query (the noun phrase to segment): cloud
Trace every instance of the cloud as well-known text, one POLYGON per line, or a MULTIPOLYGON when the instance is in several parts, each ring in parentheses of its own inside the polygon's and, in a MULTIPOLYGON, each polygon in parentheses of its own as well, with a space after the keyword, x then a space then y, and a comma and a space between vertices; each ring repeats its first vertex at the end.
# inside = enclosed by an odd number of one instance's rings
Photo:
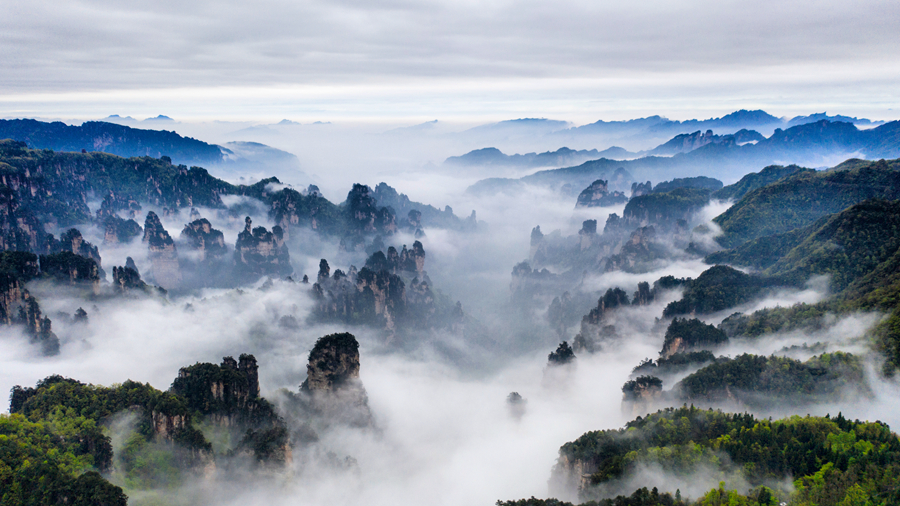
POLYGON ((675 3, 658 0, 634 5, 571 0, 556 3, 497 1, 488 2, 412 1, 345 2, 272 0, 253 4, 199 2, 119 3, 102 0, 84 0, 60 5, 10 5, 0 17, 0 44, 14 50, 3 52, 0 91, 9 100, 2 108, 9 115, 41 105, 46 114, 56 98, 69 105, 84 101, 141 109, 168 105, 185 116, 220 114, 282 117, 286 108, 306 115, 315 108, 336 116, 419 117, 440 114, 479 116, 530 109, 580 116, 581 109, 621 111, 689 96, 693 107, 707 108, 722 97, 750 102, 806 104, 818 98, 824 103, 863 106, 887 100, 894 107, 897 97, 889 87, 898 75, 891 38, 900 7, 892 1, 871 2, 863 8, 848 2, 715 2, 708 0, 675 3), (872 99, 872 88, 887 92, 872 99), (841 91, 850 81, 856 85, 852 91, 841 91))

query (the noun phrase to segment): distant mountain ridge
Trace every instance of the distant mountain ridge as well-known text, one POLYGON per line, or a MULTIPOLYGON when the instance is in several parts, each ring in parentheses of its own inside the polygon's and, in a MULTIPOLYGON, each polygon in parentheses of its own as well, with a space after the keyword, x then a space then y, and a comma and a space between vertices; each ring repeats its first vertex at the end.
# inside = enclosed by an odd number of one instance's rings
POLYGON ((0 139, 10 139, 23 142, 36 149, 50 149, 56 151, 81 152, 83 150, 90 152, 99 151, 124 157, 149 156, 155 158, 168 156, 177 164, 208 166, 221 163, 224 155, 218 146, 188 137, 184 137, 173 131, 142 129, 101 121, 88 121, 79 126, 68 125, 61 122, 48 123, 30 119, 15 119, 13 120, 0 120, 0 139))
POLYGON ((778 128, 770 137, 751 144, 739 145, 731 135, 719 143, 709 143, 687 153, 679 153, 670 157, 648 156, 631 160, 614 160, 603 158, 586 162, 576 166, 540 171, 519 179, 493 178, 480 181, 469 187, 471 192, 493 192, 525 183, 554 188, 570 185, 583 188, 617 168, 623 167, 639 180, 653 179, 660 180, 706 173, 723 180, 745 174, 749 168, 776 164, 796 164, 810 166, 832 165, 833 157, 880 159, 900 158, 900 121, 890 122, 875 128, 860 130, 851 123, 822 121, 800 125, 783 130, 778 128))

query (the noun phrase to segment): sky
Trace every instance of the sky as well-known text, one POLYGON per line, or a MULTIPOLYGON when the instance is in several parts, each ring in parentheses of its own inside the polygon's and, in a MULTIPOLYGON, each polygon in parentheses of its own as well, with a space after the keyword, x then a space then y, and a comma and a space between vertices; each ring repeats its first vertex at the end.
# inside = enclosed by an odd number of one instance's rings
POLYGON ((406 124, 435 119, 473 123, 522 117, 548 117, 580 123, 662 114, 673 119, 716 117, 741 108, 762 108, 777 116, 824 112, 892 120, 900 104, 900 43, 896 37, 900 3, 890 0, 858 2, 808 1, 655 0, 635 2, 584 1, 450 0, 266 0, 254 2, 83 0, 44 2, 3 2, 0 11, 0 117, 96 118, 115 113, 140 118, 165 114, 180 120, 236 120, 355 121, 406 124))

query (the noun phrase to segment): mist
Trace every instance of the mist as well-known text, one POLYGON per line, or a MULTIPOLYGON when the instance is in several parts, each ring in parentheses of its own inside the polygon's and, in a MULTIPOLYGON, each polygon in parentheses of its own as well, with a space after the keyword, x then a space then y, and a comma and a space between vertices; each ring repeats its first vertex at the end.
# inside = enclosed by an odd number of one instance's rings
MULTIPOLYGON (((550 301, 567 290, 594 304, 608 289, 620 287, 630 296, 642 282, 652 284, 661 277, 695 278, 711 267, 664 236, 661 242, 670 254, 645 271, 576 272, 577 281, 536 297, 532 306, 520 307, 511 298, 512 267, 528 259, 533 227, 564 241, 577 235, 585 220, 597 220, 599 230, 610 214, 622 215, 625 206, 575 208, 575 195, 528 183, 487 196, 465 191, 475 182, 491 177, 522 177, 542 169, 481 166, 458 170, 442 165, 445 158, 492 145, 509 154, 561 148, 560 139, 465 135, 467 124, 424 126, 426 133, 375 125, 262 125, 250 123, 179 123, 179 132, 213 142, 258 141, 296 155, 300 166, 276 173, 283 184, 301 190, 314 183, 332 203, 342 203, 354 182, 374 186, 384 181, 414 201, 452 210, 460 218, 476 215, 474 231, 424 227, 423 238, 405 232, 384 238, 386 246, 411 245, 419 239, 428 255, 425 268, 435 291, 455 303, 478 324, 469 334, 443 330, 413 330, 401 346, 391 346, 381 328, 316 321, 311 286, 296 282, 305 275, 314 280, 321 259, 327 259, 333 270, 364 266, 368 254, 347 249, 310 231, 293 230, 289 242, 292 279, 262 278, 247 287, 177 290, 165 298, 85 298, 82 290, 36 281, 28 284, 61 341, 60 355, 45 357, 14 327, 0 327, 0 391, 58 374, 96 385, 114 385, 130 379, 165 391, 184 366, 249 353, 258 359, 261 395, 284 409, 287 392, 296 392, 307 376, 308 355, 320 336, 349 331, 360 341, 361 377, 377 429, 366 430, 334 424, 313 443, 295 446, 293 461, 282 469, 245 470, 253 478, 235 483, 225 471, 190 478, 174 490, 133 491, 132 504, 150 504, 160 496, 173 503, 264 504, 355 504, 493 504, 496 500, 547 495, 549 475, 561 445, 588 431, 619 428, 634 417, 623 406, 622 386, 643 359, 659 357, 668 320, 660 318, 666 305, 681 298, 681 289, 661 290, 649 305, 622 307, 609 317, 618 337, 594 353, 581 353, 565 369, 552 369, 547 357, 562 341, 547 320, 550 301), (515 391, 527 400, 521 417, 512 416, 505 398, 515 391), (87 324, 70 319, 79 307, 88 312, 87 324), (296 319, 299 329, 279 324, 283 316, 296 319)), ((720 357, 751 353, 807 359, 822 352, 794 348, 821 343, 830 351, 845 351, 864 356, 873 397, 805 407, 803 413, 874 417, 900 427, 900 410, 893 406, 898 385, 875 374, 877 359, 866 338, 885 315, 861 312, 827 318, 823 329, 768 334, 756 339, 736 339, 715 351, 720 357)), ((274 227, 265 204, 249 197, 225 196, 225 209, 197 208, 224 235, 229 255, 248 215, 256 226, 274 227)), ((735 312, 750 313, 765 308, 817 303, 830 296, 828 278, 814 278, 801 288, 780 288, 745 304, 699 318, 715 326, 735 312)), ((146 281, 154 282, 147 245, 137 238, 128 243, 104 244, 104 231, 93 223, 76 224, 88 242, 99 246, 106 272, 132 258, 146 281)), ((719 478, 699 470, 702 479, 669 477, 660 469, 648 468, 629 478, 615 493, 628 493, 652 479, 693 497, 717 485, 719 478)), ((689 224, 692 240, 712 251, 720 229, 711 221, 733 203, 714 200, 694 214, 689 224)), ((179 246, 179 259, 192 258, 177 237, 189 219, 189 208, 174 214, 146 205, 135 219, 140 224, 153 210, 179 246)), ((237 183, 251 183, 270 174, 212 168, 211 173, 237 183)), ((117 450, 132 421, 116 419, 109 427, 117 450)), ((798 414, 788 405, 753 412, 761 416, 798 414)), ((570 342, 588 308, 567 324, 564 338, 570 342)), ((665 389, 694 371, 666 379, 665 389)), ((567 269, 550 265, 550 274, 564 276, 567 269)), ((628 149, 652 149, 651 141, 628 149)))

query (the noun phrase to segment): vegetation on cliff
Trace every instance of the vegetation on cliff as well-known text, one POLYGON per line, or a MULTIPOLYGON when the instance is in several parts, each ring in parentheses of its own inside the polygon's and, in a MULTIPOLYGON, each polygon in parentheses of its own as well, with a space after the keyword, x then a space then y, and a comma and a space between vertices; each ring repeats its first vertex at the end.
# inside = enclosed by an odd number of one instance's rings
MULTIPOLYGON (((578 486, 582 477, 571 474, 577 468, 589 475, 578 493, 584 499, 603 499, 616 484, 646 466, 656 466, 665 474, 667 483, 647 483, 647 486, 661 485, 670 490, 681 484, 685 487, 696 473, 703 473, 707 479, 719 478, 726 483, 743 483, 753 488, 765 485, 776 487, 772 492, 794 504, 836 504, 859 497, 871 504, 894 504, 900 497, 894 481, 900 470, 900 440, 887 426, 879 422, 850 421, 842 417, 793 417, 777 420, 758 419, 748 414, 732 414, 686 407, 668 408, 643 418, 639 417, 621 429, 588 432, 576 440, 562 445, 553 480, 559 486, 578 486), (793 479, 793 486, 775 486, 786 479, 793 479)), ((709 494, 690 504, 751 504, 738 501, 741 495, 759 495, 759 491, 736 491, 736 502, 708 502, 721 493, 714 489, 709 494)))

